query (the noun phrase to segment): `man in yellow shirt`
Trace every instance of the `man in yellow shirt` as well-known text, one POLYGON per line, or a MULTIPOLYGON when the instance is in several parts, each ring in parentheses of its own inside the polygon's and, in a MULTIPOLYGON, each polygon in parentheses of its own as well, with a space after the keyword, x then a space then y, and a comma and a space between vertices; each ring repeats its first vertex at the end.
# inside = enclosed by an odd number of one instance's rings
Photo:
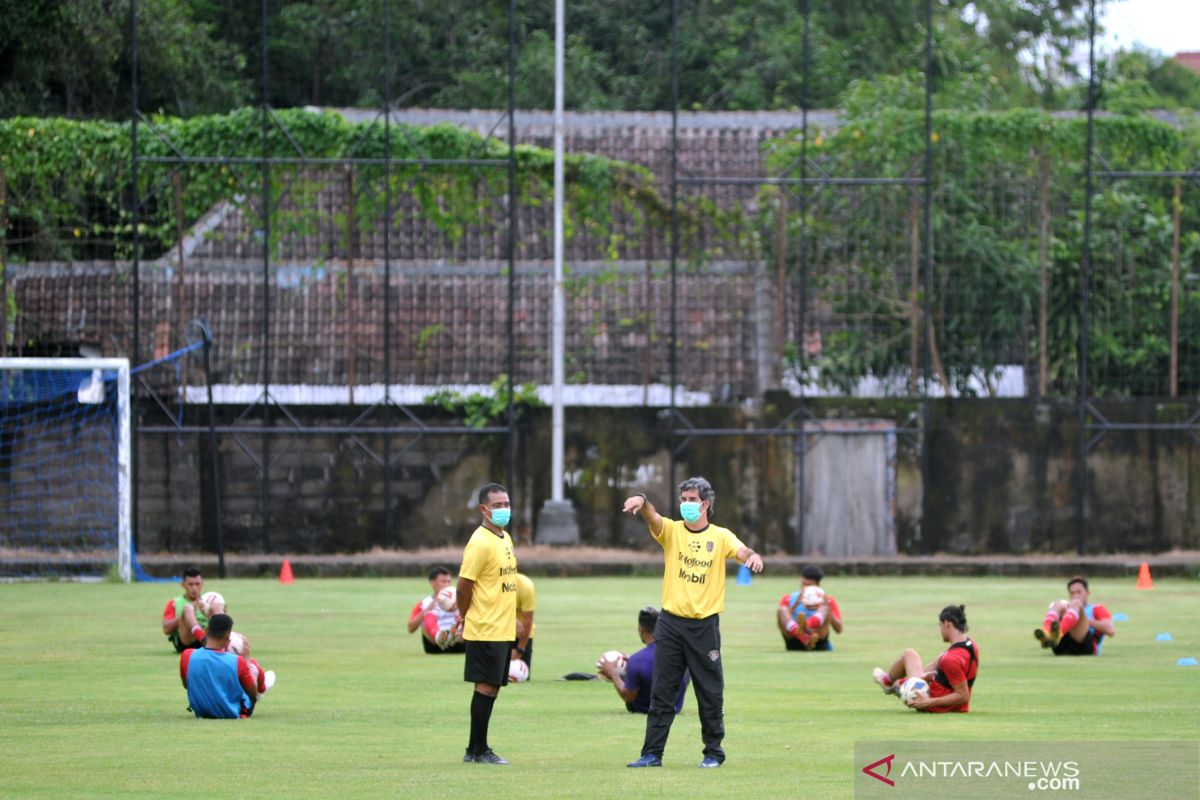
POLYGON ((466 641, 464 679, 474 685, 471 707, 471 730, 463 762, 504 765, 509 763, 493 752, 487 743, 488 729, 492 710, 500 688, 508 683, 510 657, 515 643, 517 592, 517 565, 510 536, 506 530, 511 518, 510 499, 505 488, 492 482, 479 491, 478 500, 482 523, 473 533, 465 548, 457 586, 459 619, 464 625, 463 637, 466 641))
POLYGON ((724 735, 723 710, 723 668, 720 656, 719 614, 724 608, 726 560, 734 557, 758 574, 763 568, 762 558, 727 529, 709 523, 715 502, 715 491, 704 477, 692 477, 679 484, 681 521, 661 516, 643 493, 626 499, 622 511, 632 514, 642 513, 653 539, 663 547, 665 564, 662 595, 662 609, 654 630, 656 644, 651 705, 641 757, 628 767, 660 767, 667 738, 675 715, 675 695, 685 670, 690 672, 698 705, 705 755, 699 766, 705 768, 721 767, 726 757, 721 745, 724 735))
POLYGON ((534 620, 534 614, 536 610, 536 590, 532 580, 523 574, 517 573, 516 639, 511 656, 512 660, 523 660, 531 675, 533 647, 533 637, 536 631, 534 620))

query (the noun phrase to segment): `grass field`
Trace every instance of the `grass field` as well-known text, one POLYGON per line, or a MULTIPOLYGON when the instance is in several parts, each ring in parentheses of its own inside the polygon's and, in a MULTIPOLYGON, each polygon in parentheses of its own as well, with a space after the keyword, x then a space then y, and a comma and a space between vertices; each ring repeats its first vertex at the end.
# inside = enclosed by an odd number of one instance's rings
POLYGON ((694 699, 690 695, 672 731, 662 770, 627 770, 624 765, 639 754, 645 718, 627 714, 609 683, 555 681, 569 671, 590 670, 601 650, 636 650, 636 610, 659 599, 660 581, 648 578, 539 579, 534 680, 502 691, 492 720, 491 743, 513 766, 498 768, 462 764, 470 695, 459 656, 425 656, 403 627, 411 605, 428 590, 423 579, 302 580, 288 587, 266 580, 209 581, 206 588, 220 590, 263 666, 278 671, 279 683, 247 722, 199 721, 188 715, 176 657, 158 631, 158 615, 174 584, 0 583, 0 797, 490 797, 559 798, 664 797, 835 798, 853 795, 854 743, 861 740, 1096 741, 1193 740, 1200 738, 1200 668, 1176 667, 1178 657, 1200 655, 1200 587, 1195 581, 1158 581, 1154 592, 1135 592, 1132 579, 1094 580, 1092 599, 1128 616, 1099 659, 1056 659, 1038 647, 1031 634, 1049 600, 1066 594, 1061 580, 984 578, 829 578, 824 583, 843 608, 847 626, 833 653, 786 653, 774 629, 773 606, 796 581, 759 575, 748 588, 730 583, 722 621, 728 762, 721 771, 697 770, 701 747, 694 699), (950 602, 963 602, 982 657, 971 714, 921 716, 878 692, 868 674, 912 645, 928 658, 941 650, 936 613, 950 602), (1164 630, 1173 634, 1172 643, 1154 640, 1164 630))

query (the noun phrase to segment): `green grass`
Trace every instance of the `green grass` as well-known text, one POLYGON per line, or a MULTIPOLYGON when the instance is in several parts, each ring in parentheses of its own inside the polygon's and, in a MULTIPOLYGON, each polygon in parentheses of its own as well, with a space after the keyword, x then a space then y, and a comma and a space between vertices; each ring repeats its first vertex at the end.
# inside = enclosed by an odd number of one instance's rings
POLYGON ((959 578, 830 578, 824 582, 847 616, 834 653, 786 653, 774 629, 773 606, 795 580, 759 576, 749 588, 730 584, 722 618, 728 763, 718 772, 696 770, 702 748, 693 696, 673 727, 663 769, 632 771, 623 766, 639 754, 645 718, 626 714, 609 683, 554 681, 569 671, 589 670, 605 648, 636 649, 636 610, 659 599, 660 580, 648 578, 540 579, 533 682, 503 690, 492 718, 491 744, 514 765, 506 769, 460 764, 468 730, 469 686, 462 681, 462 657, 428 657, 403 629, 408 610, 428 588, 423 580, 302 580, 290 587, 263 580, 208 581, 225 595, 238 629, 250 636, 256 657, 280 677, 250 722, 199 721, 188 715, 176 658, 158 631, 158 616, 174 585, 0 584, 0 795, 7 797, 178 797, 215 794, 238 797, 729 797, 851 797, 855 741, 888 739, 1008 741, 1200 739, 1200 669, 1176 667, 1179 656, 1200 656, 1200 593, 1195 582, 1158 580, 1154 592, 1135 592, 1132 579, 1095 580, 1093 598, 1128 616, 1099 659, 1055 659, 1037 646, 1031 634, 1049 600, 1066 594, 1061 580, 959 578), (963 602, 983 659, 970 715, 918 715, 877 691, 868 674, 912 645, 927 659, 940 650, 936 613, 950 602, 963 602), (1174 642, 1155 642, 1158 631, 1171 631, 1174 642))

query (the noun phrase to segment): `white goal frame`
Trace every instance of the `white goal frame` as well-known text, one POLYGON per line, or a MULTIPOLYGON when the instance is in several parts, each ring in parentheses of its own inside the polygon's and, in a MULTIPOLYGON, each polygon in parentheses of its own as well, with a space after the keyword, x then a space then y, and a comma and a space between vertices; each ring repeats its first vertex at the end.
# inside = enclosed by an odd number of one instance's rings
POLYGON ((126 584, 132 581, 132 454, 131 441, 130 366, 128 358, 0 358, 0 371, 54 371, 108 371, 117 373, 117 503, 117 563, 119 576, 126 584))

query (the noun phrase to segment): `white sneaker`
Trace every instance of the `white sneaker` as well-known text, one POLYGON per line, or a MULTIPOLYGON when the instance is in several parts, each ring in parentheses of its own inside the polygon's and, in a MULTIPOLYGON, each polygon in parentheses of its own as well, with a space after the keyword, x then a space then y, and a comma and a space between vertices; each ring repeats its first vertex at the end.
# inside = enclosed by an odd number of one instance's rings
POLYGON ((888 673, 881 668, 875 667, 872 674, 873 679, 881 688, 885 694, 896 694, 896 686, 890 682, 890 677, 888 673))
POLYGON ((276 673, 272 670, 266 670, 264 674, 264 679, 265 691, 272 689, 276 682, 276 673))

